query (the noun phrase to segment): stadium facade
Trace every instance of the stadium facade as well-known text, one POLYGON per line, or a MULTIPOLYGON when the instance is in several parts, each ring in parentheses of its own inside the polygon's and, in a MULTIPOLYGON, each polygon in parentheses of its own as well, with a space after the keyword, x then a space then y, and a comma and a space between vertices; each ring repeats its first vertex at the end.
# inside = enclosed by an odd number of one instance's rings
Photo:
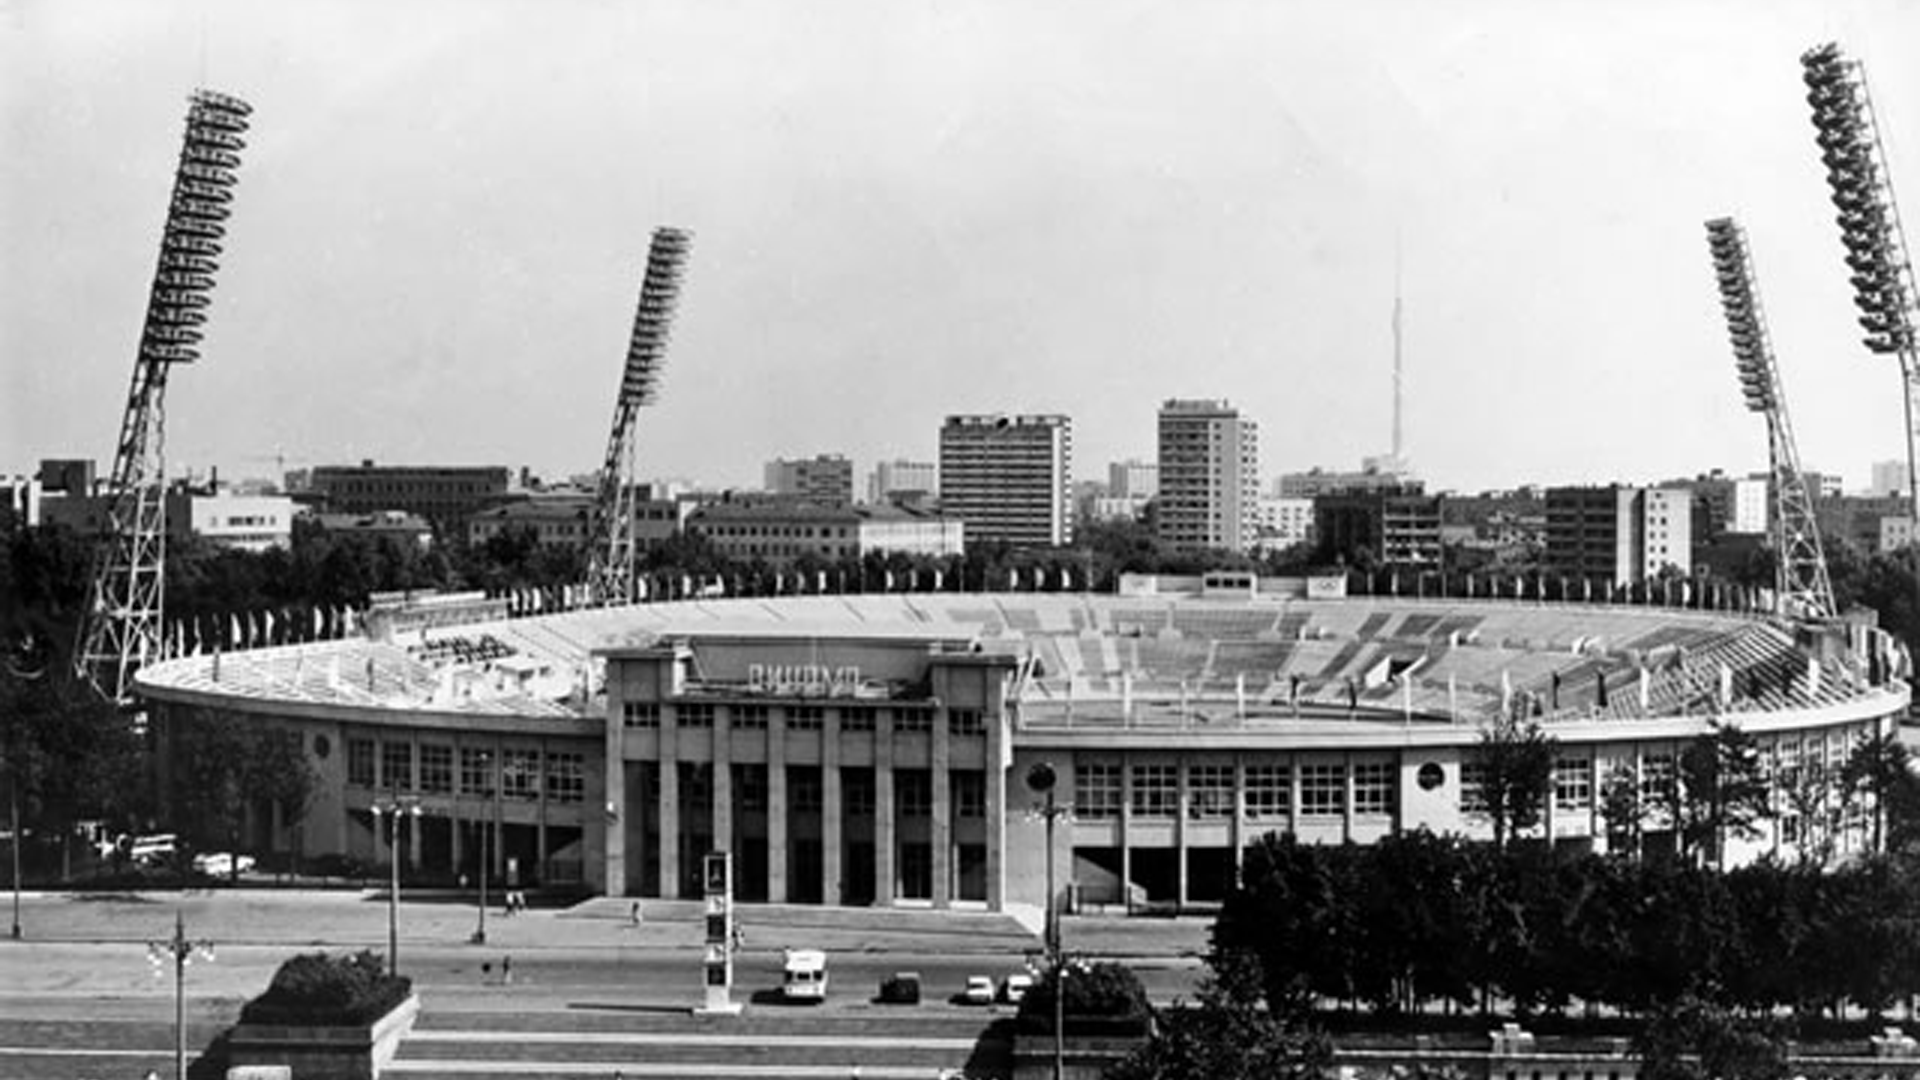
POLYGON ((1345 579, 1264 580, 1228 573, 1200 579, 1127 579, 1119 595, 931 593, 722 598, 513 616, 505 601, 461 597, 387 613, 350 639, 163 661, 138 673, 165 766, 173 732, 221 712, 297 737, 319 778, 316 796, 297 824, 265 805, 251 815, 251 850, 387 859, 373 811, 396 797, 415 802, 398 855, 420 877, 475 875, 484 847, 495 875, 616 895, 696 898, 700 854, 732 850, 741 900, 997 908, 1044 902, 1046 828, 1022 779, 1035 761, 1053 764, 1072 815, 1055 840, 1063 887, 1080 906, 1201 905, 1225 896, 1244 844, 1263 832, 1288 829, 1309 842, 1365 842, 1415 827, 1486 838, 1473 753, 1485 718, 1517 707, 1538 715, 1559 749, 1543 831, 1557 843, 1605 849, 1602 789, 1622 769, 1647 796, 1645 843, 1672 843, 1656 794, 1672 781, 1681 749, 1722 720, 1756 735, 1774 780, 1776 813, 1756 836, 1726 838, 1730 864, 1815 844, 1855 852, 1871 833, 1856 809, 1795 794, 1816 768, 1835 768, 1861 737, 1892 731, 1909 704, 1908 663, 1888 636, 1865 625, 1800 626, 1750 614, 1587 603, 1345 596, 1345 579))

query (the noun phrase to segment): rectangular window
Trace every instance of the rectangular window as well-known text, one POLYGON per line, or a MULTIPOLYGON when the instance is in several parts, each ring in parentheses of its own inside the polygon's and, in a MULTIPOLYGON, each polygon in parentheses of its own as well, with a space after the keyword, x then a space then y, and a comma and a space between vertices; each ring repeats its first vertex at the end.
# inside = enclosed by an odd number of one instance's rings
POLYGON ((956 736, 976 736, 984 733, 984 723, 981 711, 976 709, 950 709, 948 711, 948 729, 950 734, 956 736))
POLYGON ((952 770, 950 774, 950 788, 955 816, 959 818, 979 819, 986 817, 986 777, 984 772, 979 770, 952 770))
POLYGON ((532 750, 507 750, 502 752, 501 765, 501 782, 503 798, 519 800, 535 800, 539 795, 539 752, 532 750))
POLYGON ((930 817, 932 809, 932 778, 930 770, 920 769, 896 769, 895 777, 896 815, 902 819, 930 817))
POLYGON ((579 803, 584 801, 585 791, 584 768, 584 755, 577 753, 548 753, 546 761, 547 794, 550 801, 561 803, 579 803))
POLYGON ((872 769, 863 767, 855 768, 850 767, 841 769, 842 783, 842 794, 844 813, 849 816, 871 816, 874 812, 876 803, 874 774, 872 769))
POLYGON ((1076 817, 1086 820, 1105 820, 1119 817, 1122 803, 1123 780, 1120 766, 1116 764, 1076 763, 1074 768, 1075 784, 1073 809, 1076 817))
POLYGON ((1669 805, 1675 786, 1675 760, 1671 753, 1663 754, 1647 754, 1642 757, 1640 775, 1640 794, 1642 804, 1652 810, 1661 810, 1669 805))
POLYGON ((812 766, 790 766, 787 771, 788 799, 792 812, 798 813, 819 814, 825 804, 821 768, 812 766))
POLYGON ((736 764, 731 767, 735 801, 742 812, 755 813, 766 811, 768 804, 768 775, 766 766, 755 764, 736 764))
POLYGON ((657 703, 625 701, 622 705, 623 725, 630 728, 658 728, 660 723, 660 711, 657 703))
POLYGON ((1361 763, 1353 767, 1353 797, 1355 813, 1367 815, 1392 815, 1397 803, 1397 771, 1393 763, 1361 763))
POLYGON ((381 741, 381 786, 388 790, 413 790, 412 766, 413 762, 413 748, 412 743, 381 741))
POLYGON ((1346 770, 1343 764, 1315 764, 1301 766, 1301 812, 1303 817, 1315 817, 1344 816, 1346 802, 1346 770))
POLYGON ((1590 810, 1593 804, 1593 761, 1587 758, 1563 758, 1555 759, 1553 770, 1553 804, 1556 811, 1579 812, 1590 810))
POLYGON ((1487 773, 1485 764, 1477 761, 1463 761, 1460 768, 1460 808, 1463 813, 1472 814, 1484 814, 1487 809, 1485 786, 1487 773))
POLYGON ((453 747, 444 745, 422 744, 420 751, 420 787, 422 792, 432 794, 450 794, 453 789, 453 747))
POLYGON ((492 763, 489 751, 480 748, 462 747, 461 752, 461 790, 463 794, 490 797, 493 793, 492 763))
POLYGON ((683 728, 709 728, 713 726, 715 713, 714 706, 710 704, 680 704, 675 707, 678 725, 683 728))
POLYGON ((1175 814, 1177 807, 1177 767, 1169 764, 1134 764, 1132 768, 1131 808, 1135 815, 1169 818, 1175 814))
POLYGON ((921 707, 897 708, 894 715, 894 727, 897 732, 931 732, 933 713, 932 709, 921 707))
POLYGON ((347 762, 348 784, 353 786, 372 787, 376 785, 375 744, 374 740, 367 738, 348 738, 347 743, 347 762))
POLYGON ((1245 769, 1245 800, 1247 817, 1251 820, 1264 821, 1284 820, 1291 811, 1291 767, 1286 765, 1249 765, 1245 769))
POLYGON ((741 705, 733 708, 731 715, 732 726, 739 730, 764 730, 768 725, 768 708, 763 705, 741 705))
POLYGON ((787 711, 787 726, 789 730, 798 730, 817 731, 822 729, 824 722, 824 709, 817 706, 790 706, 787 711))
POLYGON ((872 732, 875 728, 875 712, 871 707, 857 706, 846 706, 839 710, 840 729, 846 732, 872 732))
POLYGON ((1234 768, 1230 765, 1192 765, 1188 771, 1188 817, 1193 820, 1215 820, 1231 818, 1234 806, 1234 768))

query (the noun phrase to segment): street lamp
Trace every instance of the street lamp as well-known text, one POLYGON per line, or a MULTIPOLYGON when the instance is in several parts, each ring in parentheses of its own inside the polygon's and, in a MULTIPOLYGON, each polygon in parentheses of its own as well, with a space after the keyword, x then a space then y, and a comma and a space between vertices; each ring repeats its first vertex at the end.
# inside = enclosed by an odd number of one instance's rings
POLYGON ((398 976, 397 951, 398 910, 400 886, 398 851, 399 826, 403 817, 418 817, 421 811, 415 798, 392 795, 370 807, 377 829, 380 819, 385 816, 388 823, 387 835, 390 867, 388 973, 398 976))
POLYGON ((470 943, 483 945, 487 942, 486 919, 489 865, 491 860, 490 843, 492 830, 498 816, 499 787, 492 768, 493 756, 490 751, 481 751, 481 758, 486 778, 487 801, 482 804, 482 818, 480 822, 480 852, 478 909, 476 929, 470 937, 470 943))
POLYGON ((170 940, 149 943, 149 959, 158 974, 159 966, 170 958, 173 964, 175 989, 175 1080, 186 1080, 186 1045, 184 1011, 184 974, 187 966, 195 956, 211 961, 214 957, 213 944, 208 941, 196 941, 188 939, 185 934, 183 913, 176 910, 176 924, 170 940))
MULTIPOLYGON (((19 818, 19 799, 20 770, 17 760, 18 748, 16 744, 19 717, 17 708, 8 718, 6 756, 3 764, 8 777, 12 907, 10 938, 18 942, 23 937, 20 918, 22 869, 21 858, 21 832, 19 818)), ((16 647, 17 656, 7 659, 8 674, 15 680, 36 681, 45 674, 45 663, 33 663, 40 651, 30 633, 21 638, 16 647)))
POLYGON ((1025 777, 1029 790, 1044 796, 1044 804, 1036 810, 1044 817, 1046 825, 1046 918, 1044 942, 1054 976, 1054 1080, 1064 1080, 1064 1006, 1066 970, 1062 955, 1060 918, 1055 882, 1055 824, 1058 818, 1071 812, 1071 806, 1058 804, 1056 797, 1057 776, 1053 767, 1045 761, 1032 764, 1025 777))

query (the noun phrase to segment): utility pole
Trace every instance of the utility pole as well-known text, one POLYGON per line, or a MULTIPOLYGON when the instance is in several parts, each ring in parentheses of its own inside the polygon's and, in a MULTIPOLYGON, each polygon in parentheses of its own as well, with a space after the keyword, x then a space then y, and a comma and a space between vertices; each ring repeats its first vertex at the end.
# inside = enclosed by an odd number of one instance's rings
POLYGON ((173 967, 175 992, 175 1080, 186 1080, 186 1033, 184 1011, 184 976, 186 968, 195 956, 211 961, 214 957, 212 942, 191 940, 186 937, 183 912, 176 910, 176 925, 170 940, 149 943, 149 960, 157 966, 171 959, 173 967))

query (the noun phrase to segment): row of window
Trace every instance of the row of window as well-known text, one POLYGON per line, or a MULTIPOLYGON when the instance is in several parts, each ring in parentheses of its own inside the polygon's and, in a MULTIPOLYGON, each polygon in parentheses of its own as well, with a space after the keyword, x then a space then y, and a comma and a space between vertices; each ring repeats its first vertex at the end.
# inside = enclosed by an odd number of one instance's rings
POLYGON ((505 749, 496 753, 483 748, 459 747, 457 785, 455 747, 446 744, 379 741, 369 737, 350 737, 347 741, 347 782, 350 786, 429 795, 460 795, 491 798, 497 788, 501 798, 526 801, 539 800, 543 787, 549 802, 578 803, 585 800, 585 757, 582 753, 550 752, 543 756, 538 749, 505 749))
MULTIPOLYGON (((1836 733, 1832 739, 1782 740, 1767 749, 1761 760, 1769 765, 1775 793, 1790 799, 1809 765, 1819 765, 1825 750, 1827 761, 1838 760, 1845 747, 1844 736, 1836 733)), ((1596 774, 1594 759, 1583 757, 1558 757, 1551 773, 1552 805, 1555 812, 1584 813, 1593 810, 1609 777, 1596 774)), ((1676 781, 1676 758, 1673 752, 1642 753, 1634 787, 1641 805, 1655 811, 1670 803, 1676 781)), ((1460 808, 1467 813, 1485 812, 1485 765, 1467 760, 1461 764, 1460 808)), ((1632 768, 1632 762, 1622 760, 1621 767, 1632 768)))
MULTIPOLYGON (((672 715, 680 728, 707 729, 714 727, 724 707, 729 726, 735 730, 766 730, 772 710, 766 705, 738 704, 723 707, 708 703, 683 703, 672 706, 672 715)), ((909 706, 889 708, 893 730, 900 733, 931 733, 935 712, 934 708, 909 706)), ((790 705, 781 708, 787 730, 815 731, 824 730, 827 710, 824 706, 790 705)), ((660 728, 664 711, 656 702, 622 702, 622 721, 625 728, 660 728)), ((844 705, 835 708, 842 732, 875 731, 880 711, 879 707, 844 705)), ((977 736, 985 733, 985 718, 981 710, 954 708, 947 710, 948 733, 958 736, 977 736)))
MULTIPOLYGON (((825 810, 824 781, 820 766, 787 766, 785 772, 787 805, 779 809, 771 806, 768 766, 757 764, 731 764, 729 774, 736 808, 745 813, 767 812, 771 809, 784 813, 817 814, 825 810)), ((926 769, 897 769, 893 771, 895 817, 899 819, 930 818, 933 811, 933 771, 926 769)), ((948 772, 950 802, 956 819, 978 819, 986 817, 986 773, 981 770, 956 769, 948 772)), ((844 816, 863 817, 875 814, 878 793, 873 768, 847 767, 840 769, 842 810, 844 816)), ((684 762, 678 764, 678 802, 684 812, 697 813, 713 805, 712 763, 684 762)), ((644 763, 649 785, 657 784, 657 763, 644 763)))
MULTIPOLYGON (((1169 818, 1180 814, 1180 766, 1166 763, 1138 763, 1124 767, 1118 764, 1082 763, 1075 765, 1073 814, 1082 821, 1119 818, 1124 805, 1135 816, 1169 818)), ((1299 814, 1304 817, 1341 817, 1347 813, 1350 781, 1352 809, 1356 815, 1392 815, 1397 805, 1397 768, 1391 763, 1358 763, 1349 768, 1342 762, 1301 764, 1298 768, 1299 814)), ((1285 820, 1293 811, 1295 769, 1290 764, 1250 764, 1243 769, 1245 814, 1249 821, 1285 820)), ((1235 806, 1235 767, 1230 764, 1194 764, 1186 767, 1186 816, 1191 820, 1221 820, 1233 817, 1235 806)))

